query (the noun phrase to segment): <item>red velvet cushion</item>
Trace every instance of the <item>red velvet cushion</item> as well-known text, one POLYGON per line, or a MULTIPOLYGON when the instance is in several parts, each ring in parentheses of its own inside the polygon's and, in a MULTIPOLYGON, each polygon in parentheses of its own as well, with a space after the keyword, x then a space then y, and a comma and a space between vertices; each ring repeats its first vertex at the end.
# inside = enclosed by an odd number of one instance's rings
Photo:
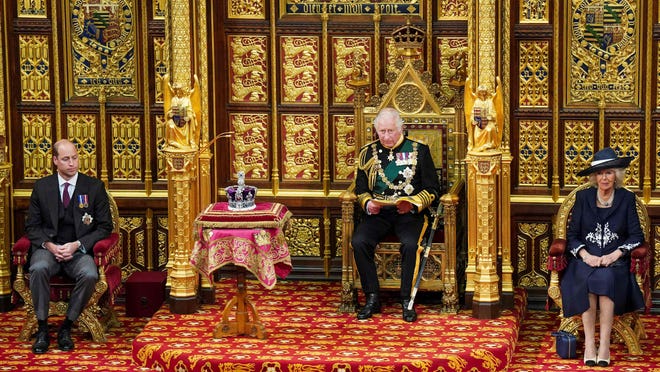
POLYGON ((552 256, 559 256, 563 255, 566 249, 566 240, 564 239, 556 238, 558 239, 554 239, 550 247, 549 251, 549 255, 552 256))
POLYGON ((291 215, 286 206, 279 203, 272 203, 268 202, 260 203, 256 203, 256 209, 245 211, 233 211, 229 210, 227 202, 211 203, 196 219, 196 224, 208 228, 283 228, 285 224, 291 215))
POLYGON ((635 248, 631 251, 631 257, 635 259, 641 259, 645 258, 648 254, 649 248, 650 248, 648 243, 644 242, 639 246, 635 248))
POLYGON ((13 245, 12 249, 13 261, 14 265, 25 265, 26 263, 28 253, 30 249, 31 244, 28 238, 24 235, 13 245))
POLYGON ((98 266, 104 266, 108 264, 109 257, 114 257, 117 252, 115 252, 118 246, 119 235, 113 231, 110 236, 104 239, 100 240, 95 244, 93 248, 94 254, 95 259, 98 266))

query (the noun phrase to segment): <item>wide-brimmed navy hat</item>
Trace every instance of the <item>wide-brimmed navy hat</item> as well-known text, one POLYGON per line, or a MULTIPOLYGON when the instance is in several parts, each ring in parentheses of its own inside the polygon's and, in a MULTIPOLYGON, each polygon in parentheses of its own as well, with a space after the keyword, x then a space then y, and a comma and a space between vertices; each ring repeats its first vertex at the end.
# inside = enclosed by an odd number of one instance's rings
POLYGON ((612 148, 606 147, 597 152, 594 156, 590 166, 587 168, 577 173, 578 176, 586 176, 601 170, 617 168, 627 168, 634 157, 617 157, 616 152, 612 148))

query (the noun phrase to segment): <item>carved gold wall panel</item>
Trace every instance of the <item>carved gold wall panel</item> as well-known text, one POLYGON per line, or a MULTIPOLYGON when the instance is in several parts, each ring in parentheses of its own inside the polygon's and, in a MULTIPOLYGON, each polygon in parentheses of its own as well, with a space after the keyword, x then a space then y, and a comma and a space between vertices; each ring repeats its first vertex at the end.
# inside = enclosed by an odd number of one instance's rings
POLYGON ((625 120, 614 120, 609 123, 610 131, 610 137, 609 146, 616 150, 619 156, 630 156, 634 157, 626 172, 625 183, 628 186, 641 186, 640 170, 642 164, 639 156, 642 152, 641 143, 640 141, 642 136, 641 129, 641 124, 639 121, 625 120))
POLYGON ((98 124, 96 115, 90 114, 70 114, 66 116, 67 124, 67 138, 78 145, 79 160, 80 172, 93 177, 98 177, 97 166, 97 147, 98 143, 96 129, 98 124))
POLYGON ((320 257, 320 252, 321 240, 320 236, 321 230, 321 218, 302 218, 293 217, 289 221, 285 230, 285 236, 291 256, 305 256, 320 257))
POLYGON ((549 58, 549 52, 550 44, 548 41, 538 40, 536 41, 524 41, 519 44, 520 66, 520 71, 519 82, 520 86, 519 93, 519 105, 522 107, 540 107, 545 108, 549 107, 549 85, 551 84, 549 71, 550 67, 549 58))
POLYGON ((547 23, 549 19, 549 7, 550 1, 546 0, 525 0, 521 2, 520 1, 519 10, 520 23, 547 23))
POLYGON ((266 0, 227 0, 228 14, 228 18, 260 19, 265 19, 266 15, 266 0))
MULTIPOLYGON (((659 59, 656 63, 655 69, 656 73, 656 108, 660 107, 660 61, 659 59)), ((656 55, 660 55, 660 43, 658 43, 656 47, 656 55)))
POLYGON ((235 114, 230 114, 230 119, 231 127, 234 132, 231 142, 232 175, 236 175, 238 171, 244 171, 246 179, 259 179, 264 180, 268 179, 269 160, 268 155, 269 141, 268 136, 269 118, 268 114, 243 114, 237 113, 235 114))
POLYGON ((49 37, 41 35, 20 35, 19 37, 21 84, 21 99, 25 101, 49 102, 51 97, 50 76, 50 41, 49 37))
POLYGON ((44 0, 17 0, 18 10, 18 17, 42 18, 46 18, 47 6, 50 1, 44 0))
POLYGON ((155 87, 155 99, 156 103, 163 103, 163 91, 162 89, 164 77, 168 74, 167 60, 168 58, 167 54, 167 50, 164 37, 153 37, 154 49, 154 65, 155 87))
POLYGON ((565 65, 568 73, 568 103, 598 102, 602 96, 609 102, 639 105, 640 76, 639 72, 640 32, 643 16, 639 1, 633 0, 573 0, 567 18, 571 22, 565 22, 568 41, 565 65))
POLYGON ((352 77, 352 75, 358 71, 367 76, 371 75, 371 62, 370 58, 371 44, 371 38, 365 37, 332 37, 333 63, 333 98, 335 104, 348 103, 353 102, 353 90, 346 84, 352 77))
POLYGON ((120 216, 119 223, 121 236, 125 241, 123 253, 127 258, 121 268, 122 272, 122 278, 126 279, 131 273, 144 270, 147 266, 147 249, 145 235, 145 220, 144 216, 120 216))
POLYGON ((335 242, 335 256, 338 257, 342 257, 342 244, 343 240, 342 227, 342 223, 343 223, 341 218, 337 218, 336 220, 335 218, 335 237, 336 235, 335 242))
MULTIPOLYGON (((657 259, 658 255, 658 252, 660 252, 660 226, 654 226, 653 230, 654 244, 653 250, 655 253, 655 257, 652 257, 653 266, 652 271, 654 273, 660 273, 660 260, 657 259)), ((651 285, 654 290, 660 289, 660 277, 656 275, 656 276, 651 279, 652 280, 651 285)))
POLYGON ((230 100, 234 102, 257 103, 263 103, 268 102, 268 69, 267 50, 268 40, 266 36, 252 35, 247 36, 237 35, 228 37, 229 52, 228 54, 230 67, 229 74, 229 80, 231 83, 231 91, 230 100))
POLYGON ((163 115, 156 115, 155 118, 156 128, 157 168, 157 176, 158 180, 167 181, 167 168, 166 159, 162 151, 163 147, 166 145, 166 137, 165 133, 166 129, 166 123, 165 119, 163 115))
POLYGON ((315 104, 319 103, 320 98, 319 85, 319 68, 320 64, 319 55, 319 38, 314 36, 281 36, 280 41, 281 71, 281 95, 283 103, 296 103, 315 104))
POLYGON ((335 175, 335 180, 349 180, 354 178, 355 161, 357 148, 356 145, 355 121, 353 115, 335 115, 333 118, 333 125, 335 137, 334 143, 335 155, 335 165, 334 169, 335 175))
MULTIPOLYGON (((656 121, 655 124, 656 131, 655 132, 655 143, 658 144, 660 143, 660 121, 656 121)), ((655 179, 655 183, 656 185, 660 185, 660 166, 659 166, 654 167, 655 176, 654 174, 655 179)), ((660 151, 656 151, 655 156, 655 160, 656 164, 660 164, 660 151)))
POLYGON ((291 115, 287 114, 281 116, 281 121, 283 130, 281 135, 284 153, 283 158, 283 178, 287 180, 319 180, 320 176, 320 161, 319 157, 320 145, 320 115, 291 115))
MULTIPOLYGON (((7 139, 7 130, 8 118, 6 114, 8 105, 9 107, 9 102, 7 102, 7 93, 6 89, 8 85, 4 83, 7 78, 6 69, 0 69, 0 135, 7 139)), ((9 146, 6 147, 8 148, 0 149, 0 166, 4 163, 8 161, 9 155, 8 150, 9 146)), ((0 66, 5 66, 5 60, 7 57, 4 53, 0 53, 0 66)), ((5 50, 5 39, 0 37, 0 50, 5 50)), ((0 30, 5 30, 6 28, 4 23, 4 19, 0 19, 0 30)), ((5 145, 7 145, 9 141, 5 141, 5 145)), ((2 270, 1 266, 0 270, 2 270)))
POLYGON ((23 161, 24 169, 23 178, 28 179, 37 179, 52 173, 52 136, 51 129, 53 124, 51 116, 46 114, 22 114, 22 131, 23 161))
POLYGON ((519 165, 518 174, 518 184, 528 186, 548 186, 549 159, 550 152, 548 147, 549 141, 548 137, 550 122, 547 120, 521 120, 519 124, 519 147, 518 160, 519 165))
POLYGON ((157 218, 157 241, 156 245, 157 253, 157 263, 158 267, 162 267, 167 263, 168 257, 168 218, 165 216, 157 218))
POLYGON ((112 146, 113 180, 141 180, 142 168, 141 161, 142 157, 141 130, 141 123, 140 116, 136 115, 112 115, 112 146))
POLYGON ((447 20, 456 19, 466 19, 468 15, 468 2, 465 0, 438 0, 438 18, 447 20))
POLYGON ((439 81, 443 95, 450 101, 459 94, 460 88, 464 83, 467 71, 467 63, 468 40, 464 37, 437 37, 438 57, 439 81))
POLYGON ((595 123, 590 120, 568 120, 564 122, 564 143, 561 148, 563 152, 564 162, 563 173, 565 186, 576 186, 584 182, 583 178, 578 178, 576 174, 580 171, 588 166, 595 151, 593 147, 595 123))
POLYGON ((541 223, 518 223, 518 252, 517 263, 518 281, 517 285, 523 287, 547 287, 548 283, 547 278, 547 269, 545 268, 547 260, 547 254, 549 247, 550 238, 548 234, 551 229, 549 224, 541 223))
POLYGON ((167 13, 167 0, 156 0, 152 2, 152 13, 153 11, 152 17, 155 19, 163 19, 166 17, 167 13))
POLYGON ((126 96, 137 97, 136 44, 136 14, 134 0, 72 0, 65 14, 68 21, 65 23, 70 41, 70 49, 68 57, 71 61, 73 94, 77 96, 98 95, 99 88, 104 88, 107 96, 126 96))

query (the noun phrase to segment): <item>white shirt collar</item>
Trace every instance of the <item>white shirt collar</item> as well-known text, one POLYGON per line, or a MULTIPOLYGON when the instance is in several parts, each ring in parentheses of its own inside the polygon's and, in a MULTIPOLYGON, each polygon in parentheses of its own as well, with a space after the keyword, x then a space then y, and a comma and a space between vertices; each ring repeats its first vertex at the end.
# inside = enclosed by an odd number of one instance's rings
POLYGON ((65 182, 68 182, 72 187, 73 185, 74 189, 77 182, 78 174, 77 172, 71 179, 67 180, 65 180, 58 172, 58 183, 61 189, 65 182))

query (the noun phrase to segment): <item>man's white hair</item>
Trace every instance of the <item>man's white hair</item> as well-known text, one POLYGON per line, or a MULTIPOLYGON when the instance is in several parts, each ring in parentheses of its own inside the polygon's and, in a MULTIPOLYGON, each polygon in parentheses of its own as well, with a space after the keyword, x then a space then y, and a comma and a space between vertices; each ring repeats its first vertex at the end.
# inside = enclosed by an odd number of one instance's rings
POLYGON ((402 129, 404 122, 400 115, 400 113, 395 109, 391 107, 386 107, 381 109, 376 117, 373 121, 373 126, 377 129, 381 121, 387 118, 392 118, 395 122, 398 129, 402 129))

